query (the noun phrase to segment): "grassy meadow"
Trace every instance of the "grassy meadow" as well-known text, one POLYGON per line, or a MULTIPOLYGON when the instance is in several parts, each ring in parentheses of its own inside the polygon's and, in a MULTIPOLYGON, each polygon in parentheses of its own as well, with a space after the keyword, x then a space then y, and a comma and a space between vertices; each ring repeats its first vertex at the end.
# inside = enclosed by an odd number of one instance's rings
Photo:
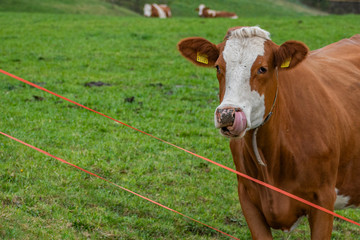
POLYGON ((130 10, 120 6, 114 4, 110 4, 110 1, 100 0, 30 0, 32 1, 24 0, 0 0, 0 11, 13 12, 26 12, 39 13, 72 14, 81 14, 104 15, 129 16, 138 16, 138 14, 130 10))
MULTIPOLYGON (((201 36, 219 44, 228 28, 239 25, 257 25, 271 32, 273 41, 279 44, 290 39, 303 41, 313 50, 360 32, 360 16, 318 16, 300 15, 280 17, 258 16, 236 19, 201 19, 194 17, 175 17, 171 19, 149 19, 130 14, 125 16, 61 13, 28 13, 8 10, 0 13, 0 69, 9 72, 139 129, 234 169, 227 139, 223 138, 213 126, 213 113, 218 103, 218 85, 214 69, 197 68, 181 57, 176 48, 176 44, 180 39, 191 36, 201 36), (93 82, 102 82, 103 86, 94 86, 93 82)), ((251 239, 237 196, 236 175, 157 140, 4 75, 0 73, 0 131, 6 133, 103 177, 113 182, 241 239, 251 239)), ((128 193, 105 182, 0 135, 0 239, 230 239, 225 236, 128 193)), ((333 239, 360 239, 360 227, 335 218, 333 239)), ((304 219, 301 224, 287 239, 310 239, 308 222, 304 219)), ((350 209, 336 212, 360 223, 360 211, 350 209)), ((274 231, 275 239, 282 239, 282 232, 274 231)))

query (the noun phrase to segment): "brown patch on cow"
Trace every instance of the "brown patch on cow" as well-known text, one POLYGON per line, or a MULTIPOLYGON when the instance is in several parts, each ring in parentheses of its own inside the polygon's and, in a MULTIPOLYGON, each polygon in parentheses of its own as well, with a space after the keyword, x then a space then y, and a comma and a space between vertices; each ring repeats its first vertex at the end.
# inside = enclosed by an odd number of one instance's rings
POLYGON ((290 40, 282 44, 274 54, 275 54, 275 66, 277 66, 281 70, 281 66, 285 61, 290 60, 290 65, 284 69, 290 69, 294 67, 299 64, 299 63, 305 59, 309 51, 308 47, 303 43, 298 41, 294 41, 290 40))
POLYGON ((220 102, 222 102, 225 92, 225 82, 226 64, 222 54, 223 51, 225 46, 225 42, 223 42, 219 44, 218 43, 217 48, 218 48, 220 53, 221 53, 215 64, 215 66, 218 66, 217 74, 217 78, 219 83, 219 94, 218 92, 220 102))
MULTIPOLYGON (((221 11, 213 10, 208 7, 204 7, 202 11, 202 15, 200 15, 200 17, 207 18, 219 18, 217 17, 224 18, 236 18, 238 17, 236 13, 224 11, 221 11)), ((199 11, 199 8, 196 8, 196 11, 199 11)))
POLYGON ((231 18, 237 17, 237 15, 235 13, 222 11, 217 11, 216 13, 216 17, 231 18))
POLYGON ((206 67, 214 67, 215 63, 217 60, 219 56, 219 51, 216 45, 203 38, 197 37, 189 37, 191 38, 186 38, 180 41, 177 46, 179 51, 182 55, 193 63, 199 66, 206 67), (197 57, 198 53, 203 54, 201 55, 206 55, 208 60, 208 64, 203 63, 197 61, 197 57))
MULTIPOLYGON (((172 16, 170 7, 165 4, 157 4, 158 7, 164 11, 166 18, 170 18, 172 16)), ((150 4, 151 6, 151 16, 147 16, 150 17, 160 17, 160 15, 157 8, 153 5, 155 4, 150 4)))

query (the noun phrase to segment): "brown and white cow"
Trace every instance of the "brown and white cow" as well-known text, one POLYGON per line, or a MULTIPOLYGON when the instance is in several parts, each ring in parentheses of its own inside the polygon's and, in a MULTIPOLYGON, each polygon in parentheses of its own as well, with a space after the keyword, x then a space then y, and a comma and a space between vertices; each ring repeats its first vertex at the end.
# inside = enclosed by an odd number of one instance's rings
POLYGON ((152 3, 154 4, 145 4, 144 7, 144 16, 149 17, 163 18, 167 18, 171 17, 171 10, 167 5, 163 4, 158 4, 152 3))
MULTIPOLYGON (((183 56, 198 66, 216 67, 220 90, 220 104, 215 111, 215 126, 220 129, 221 134, 230 138, 230 147, 237 171, 241 172, 289 192, 330 210, 360 206, 360 35, 356 35, 349 39, 345 39, 314 51, 309 51, 305 44, 297 41, 288 41, 279 46, 270 40, 270 34, 258 27, 238 27, 229 29, 223 42, 216 45, 203 38, 198 37, 186 38, 178 43, 178 48, 183 56)), ((299 202, 279 193, 238 176, 238 190, 240 202, 253 239, 272 239, 270 228, 291 231, 302 216, 307 216, 310 224, 311 232, 311 239, 331 239, 333 216, 299 202)))
POLYGON ((201 17, 208 18, 217 18, 219 17, 236 19, 239 17, 234 13, 224 11, 220 11, 212 10, 207 7, 203 4, 200 4, 196 11, 198 11, 198 15, 201 17))

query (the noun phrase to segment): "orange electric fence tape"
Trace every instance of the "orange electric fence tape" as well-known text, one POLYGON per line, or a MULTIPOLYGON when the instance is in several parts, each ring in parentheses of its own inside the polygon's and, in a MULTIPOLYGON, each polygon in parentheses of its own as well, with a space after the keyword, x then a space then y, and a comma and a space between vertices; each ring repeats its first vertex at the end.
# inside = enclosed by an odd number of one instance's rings
POLYGON ((266 183, 242 173, 209 159, 199 155, 166 141, 147 133, 122 122, 106 115, 97 111, 80 104, 74 101, 57 94, 46 89, 33 83, 23 79, 5 71, 0 69, 0 72, 27 84, 56 96, 79 106, 103 116, 124 125, 137 131, 145 134, 149 136, 172 146, 184 151, 197 157, 207 161, 236 174, 242 177, 257 183, 268 188, 287 196, 298 201, 315 208, 322 211, 356 225, 360 226, 360 223, 358 223, 353 220, 347 218, 325 208, 310 202, 304 199, 287 192, 283 190, 266 183))
POLYGON ((198 223, 210 228, 231 238, 239 240, 239 239, 232 236, 222 231, 203 223, 177 211, 170 208, 155 201, 141 195, 123 187, 112 182, 104 178, 84 169, 53 155, 43 150, 33 146, 18 139, 2 132, 0 132, 0 134, 1 134, 9 138, 29 147, 35 150, 51 157, 62 162, 78 169, 90 175, 92 175, 105 181, 119 188, 137 196, 157 205, 168 210, 169 210, 182 216, 198 223))

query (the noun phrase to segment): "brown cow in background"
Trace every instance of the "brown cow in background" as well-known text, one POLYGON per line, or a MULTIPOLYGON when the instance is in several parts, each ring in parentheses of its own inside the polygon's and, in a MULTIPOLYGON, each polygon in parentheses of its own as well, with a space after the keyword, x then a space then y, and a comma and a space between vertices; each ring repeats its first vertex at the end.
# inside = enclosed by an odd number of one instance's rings
POLYGON ((144 7, 144 16, 148 17, 167 18, 171 17, 171 10, 167 5, 163 4, 158 4, 160 5, 153 3, 155 4, 145 4, 144 7))

